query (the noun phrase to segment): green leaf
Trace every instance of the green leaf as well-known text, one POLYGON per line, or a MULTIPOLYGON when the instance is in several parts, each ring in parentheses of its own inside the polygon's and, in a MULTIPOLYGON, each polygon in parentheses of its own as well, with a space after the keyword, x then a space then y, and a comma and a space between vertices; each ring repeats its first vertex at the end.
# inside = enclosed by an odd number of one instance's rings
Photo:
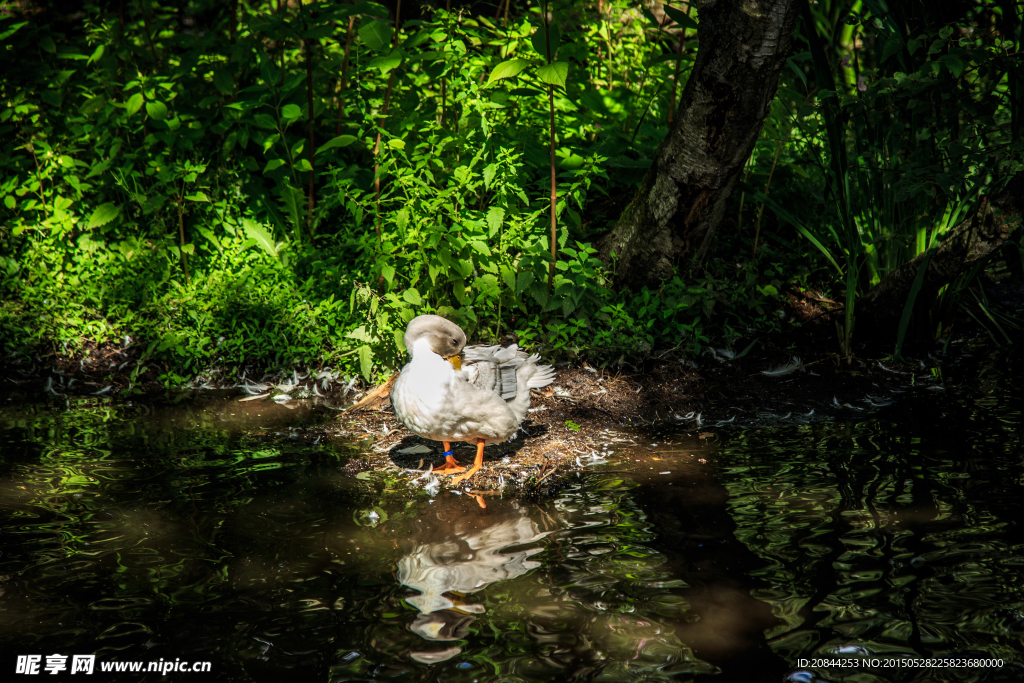
POLYGON ((959 78, 966 67, 966 63, 956 55, 950 54, 941 56, 938 61, 947 67, 951 73, 955 78, 959 78))
POLYGON ((280 159, 274 159, 268 162, 263 171, 264 174, 268 173, 277 169, 284 165, 285 165, 285 160, 278 158, 280 159))
POLYGON ((144 102, 144 96, 140 93, 136 93, 130 97, 126 104, 126 111, 129 116, 133 115, 140 110, 144 102))
POLYGON ((390 139, 387 144, 390 148, 394 149, 405 150, 406 144, 403 140, 399 139, 390 139))
POLYGON ((497 65, 492 72, 488 79, 488 83, 507 78, 514 77, 530 65, 530 62, 520 59, 508 60, 497 65))
POLYGON ((87 179, 100 175, 108 170, 112 162, 110 159, 104 159, 99 161, 91 168, 86 176, 87 179))
POLYGON ((234 81, 230 72, 227 68, 221 67, 214 70, 213 75, 213 83, 216 89, 222 94, 226 96, 231 95, 234 89, 234 81))
POLYGON ((59 108, 62 102, 62 96, 60 90, 45 90, 40 93, 41 99, 48 104, 56 108, 59 108))
POLYGON ((894 32, 887 39, 883 48, 881 63, 884 63, 888 58, 897 53, 902 49, 903 43, 898 34, 894 32))
MULTIPOLYGON (((44 50, 49 53, 54 54, 56 53, 56 45, 50 36, 45 36, 39 40, 39 46, 44 50)), ((22 23, 19 27, 24 25, 22 23)))
POLYGON ((146 103, 147 114, 152 118, 158 120, 162 120, 166 118, 168 111, 167 107, 162 102, 154 100, 146 103))
POLYGON ((301 235, 302 220, 301 216, 305 198, 303 192, 286 182, 278 187, 278 191, 281 198, 281 204, 291 221, 291 225, 295 230, 297 235, 301 235))
POLYGON ((269 56, 261 53, 260 60, 260 67, 261 77, 264 82, 264 84, 271 87, 278 83, 280 75, 280 70, 269 56))
POLYGON ((203 191, 198 191, 193 194, 187 196, 184 198, 191 201, 200 202, 208 202, 210 201, 208 197, 203 191))
POLYGON ((396 272, 394 267, 388 264, 384 264, 381 269, 381 273, 390 286, 393 282, 394 278, 396 272))
POLYGON ((276 130, 277 124, 274 118, 264 113, 258 113, 254 115, 253 120, 258 127, 269 130, 276 130))
POLYGON ((292 121, 301 117, 302 111, 298 105, 292 104, 287 104, 282 108, 281 115, 287 121, 292 121))
POLYGON ((487 217, 487 221, 489 228, 489 237, 493 237, 500 229, 505 217, 505 209, 501 207, 492 207, 488 210, 487 217))
POLYGON ((97 46, 97 47, 93 53, 89 58, 87 62, 87 65, 99 60, 102 56, 104 54, 105 46, 101 44, 97 46))
POLYGON ((364 345, 359 348, 358 354, 360 362, 360 369, 363 376, 367 381, 371 381, 372 366, 373 352, 370 346, 364 345))
POLYGON ((247 237, 251 239, 269 255, 276 259, 280 258, 272 234, 267 227, 248 218, 243 218, 241 222, 247 237))
POLYGON ((422 300, 417 288, 412 287, 403 291, 403 299, 409 303, 417 306, 422 305, 422 300))
POLYGON ((538 68, 538 76, 541 81, 548 84, 563 87, 565 86, 569 66, 567 62, 555 62, 538 68))
POLYGON ((529 271, 522 271, 518 273, 516 281, 516 291, 517 295, 526 290, 533 282, 535 278, 534 274, 529 271))
POLYGON ((295 164, 295 169, 300 172, 308 172, 314 169, 309 162, 307 158, 301 158, 295 164))
MULTIPOLYGON (((365 326, 360 326, 345 335, 348 338, 354 339, 368 343, 370 343, 372 340, 368 332, 366 331, 365 326)), ((356 289, 353 289, 353 293, 355 293, 356 289)))
POLYGON ((373 20, 358 29, 358 36, 371 50, 381 50, 389 44, 392 33, 391 27, 389 23, 379 20, 373 20))
POLYGON ((322 152, 338 147, 344 147, 349 145, 357 139, 355 136, 349 135, 341 135, 332 139, 317 149, 315 154, 319 155, 322 152))
POLYGON ((402 63, 402 57, 400 51, 396 50, 387 55, 382 55, 375 58, 368 63, 367 67, 372 68, 379 69, 383 75, 399 67, 402 63))
POLYGON ((542 25, 538 29, 531 37, 531 44, 536 52, 545 60, 554 59, 560 42, 560 32, 557 24, 552 23, 549 25, 542 25), (550 29, 550 55, 548 51, 548 32, 550 29))
POLYGON ((109 223, 118 216, 120 209, 112 203, 106 203, 99 206, 91 215, 86 229, 91 229, 103 226, 109 223))
POLYGON ((695 30, 699 29, 697 23, 683 12, 668 5, 663 5, 663 9, 668 16, 679 25, 682 27, 695 30))
POLYGON ((91 98, 81 105, 80 110, 82 114, 89 115, 94 113, 104 108, 107 103, 106 99, 102 95, 98 95, 91 98))

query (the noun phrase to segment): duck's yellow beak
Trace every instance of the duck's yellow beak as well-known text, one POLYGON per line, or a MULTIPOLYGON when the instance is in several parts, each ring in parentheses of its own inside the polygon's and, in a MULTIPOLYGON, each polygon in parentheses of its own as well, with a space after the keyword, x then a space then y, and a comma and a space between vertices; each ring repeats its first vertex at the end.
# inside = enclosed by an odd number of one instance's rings
POLYGON ((446 358, 457 372, 461 369, 461 357, 458 353, 453 355, 446 358))

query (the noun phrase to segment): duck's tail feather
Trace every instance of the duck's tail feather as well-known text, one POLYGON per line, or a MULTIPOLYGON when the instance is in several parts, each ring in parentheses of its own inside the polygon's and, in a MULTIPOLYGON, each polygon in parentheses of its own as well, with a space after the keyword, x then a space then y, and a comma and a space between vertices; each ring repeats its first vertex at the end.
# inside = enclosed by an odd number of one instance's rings
POLYGON ((543 387, 548 385, 555 379, 555 372, 553 367, 548 365, 538 365, 540 357, 537 353, 527 359, 517 371, 517 394, 514 399, 507 402, 520 424, 527 416, 530 403, 530 389, 543 387))
POLYGON ((553 382, 555 378, 555 369, 549 365, 538 365, 537 363, 540 359, 539 354, 534 354, 528 358, 520 372, 522 374, 526 373, 528 367, 534 370, 528 377, 526 386, 529 388, 541 388, 547 386, 553 382))

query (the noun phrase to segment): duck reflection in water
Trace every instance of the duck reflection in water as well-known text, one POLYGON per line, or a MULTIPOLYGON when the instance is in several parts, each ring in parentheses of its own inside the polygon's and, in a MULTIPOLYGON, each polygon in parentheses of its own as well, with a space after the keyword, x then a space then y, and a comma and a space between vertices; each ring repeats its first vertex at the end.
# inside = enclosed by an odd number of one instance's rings
MULTIPOLYGON (((398 581, 420 593, 406 598, 406 602, 421 611, 409 628, 427 641, 452 642, 464 639, 476 615, 485 612, 484 605, 470 602, 467 597, 494 583, 518 578, 541 565, 528 558, 542 551, 541 547, 525 547, 540 540, 556 529, 554 523, 546 524, 546 529, 528 516, 525 508, 513 502, 499 501, 486 508, 481 497, 477 497, 478 506, 469 498, 446 497, 438 500, 430 511, 436 520, 423 519, 424 525, 416 546, 398 561, 398 581)), ((448 660, 462 652, 460 647, 453 645, 443 649, 411 652, 410 656, 417 661, 430 664, 448 660)))

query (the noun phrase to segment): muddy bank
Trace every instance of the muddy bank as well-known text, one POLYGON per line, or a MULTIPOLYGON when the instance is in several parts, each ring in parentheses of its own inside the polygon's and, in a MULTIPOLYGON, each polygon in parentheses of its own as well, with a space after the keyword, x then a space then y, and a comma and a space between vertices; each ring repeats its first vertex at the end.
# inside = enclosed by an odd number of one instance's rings
MULTIPOLYGON (((677 446, 698 458, 707 457, 719 429, 756 428, 861 417, 893 404, 906 392, 943 390, 938 362, 910 361, 899 364, 855 359, 850 365, 831 355, 788 369, 785 363, 764 369, 785 374, 765 374, 752 359, 731 360, 721 350, 707 353, 701 360, 663 359, 640 372, 569 366, 558 367, 555 384, 543 391, 534 390, 530 415, 511 442, 486 447, 483 469, 458 488, 471 493, 501 493, 529 497, 550 495, 572 473, 624 457, 634 460, 649 446, 677 446)), ((311 429, 327 437, 362 441, 370 446, 363 457, 350 462, 346 469, 353 475, 365 471, 389 473, 417 487, 431 486, 436 478, 427 470, 443 463, 441 444, 413 435, 398 422, 386 398, 373 408, 341 414, 335 423, 311 429)), ((455 460, 468 467, 476 449, 467 443, 454 443, 455 460)), ((444 490, 448 478, 441 478, 437 485, 444 490)))
MULTIPOLYGON (((549 495, 574 473, 623 457, 635 458, 650 445, 678 445, 680 449, 707 454, 718 430, 858 418, 891 404, 907 392, 943 390, 942 365, 971 357, 970 348, 985 345, 980 338, 953 341, 942 359, 928 355, 901 363, 855 358, 848 363, 833 353, 815 353, 814 337, 806 335, 798 346, 783 338, 774 344, 757 342, 744 352, 710 348, 697 358, 683 358, 668 351, 637 364, 608 368, 558 364, 554 385, 534 392, 529 415, 513 441, 486 447, 483 469, 459 489, 527 497, 549 495)), ((190 395, 216 393, 236 402, 238 411, 259 414, 279 405, 282 416, 292 409, 320 403, 335 417, 288 429, 287 439, 356 444, 360 450, 339 467, 344 474, 391 482, 385 485, 443 490, 451 479, 434 475, 428 470, 443 463, 441 444, 413 435, 398 422, 386 398, 361 411, 347 410, 370 389, 328 370, 282 371, 272 374, 213 372, 198 376, 187 389, 167 390, 153 380, 159 368, 148 367, 131 378, 133 349, 93 348, 82 358, 36 358, 33 364, 9 362, 0 372, 0 388, 8 400, 37 400, 42 394, 56 401, 71 396, 142 400, 179 400, 190 395)), ((455 457, 463 466, 472 464, 475 448, 467 443, 454 443, 455 457)), ((253 429, 251 433, 262 439, 282 438, 278 431, 253 429)))

